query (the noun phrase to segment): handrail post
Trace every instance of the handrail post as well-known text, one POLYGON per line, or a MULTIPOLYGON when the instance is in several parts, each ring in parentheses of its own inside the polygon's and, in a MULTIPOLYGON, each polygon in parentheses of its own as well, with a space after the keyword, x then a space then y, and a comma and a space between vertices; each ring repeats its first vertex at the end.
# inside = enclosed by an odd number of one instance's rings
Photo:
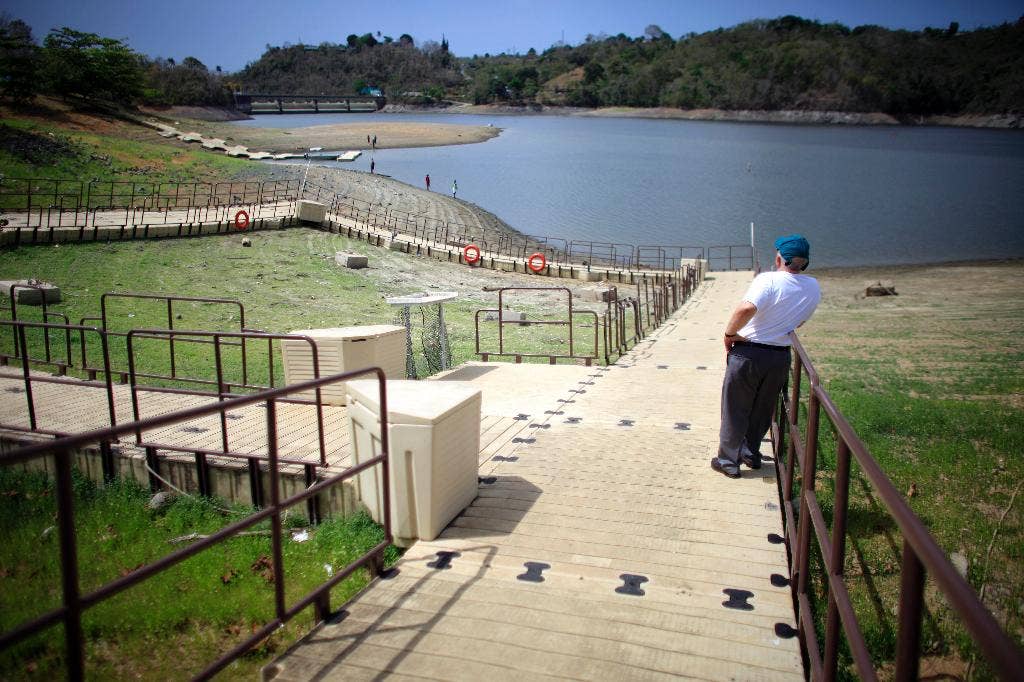
POLYGON ((901 594, 898 615, 899 620, 894 680, 898 682, 911 682, 918 679, 920 656, 920 639, 923 604, 923 590, 925 577, 924 568, 908 540, 904 539, 901 573, 901 594))
POLYGON ((272 543, 272 557, 274 572, 275 608, 276 616, 282 620, 286 620, 286 613, 284 587, 284 571, 281 540, 282 527, 280 503, 280 486, 278 466, 278 445, 276 399, 271 398, 265 401, 266 408, 268 461, 270 480, 272 543))
MULTIPOLYGON (((837 461, 834 485, 834 501, 833 524, 831 540, 831 555, 828 562, 827 573, 829 577, 836 576, 841 577, 844 572, 845 544, 847 525, 851 455, 849 447, 845 440, 840 439, 837 446, 837 461)), ((829 585, 823 664, 825 681, 830 682, 836 678, 838 660, 840 633, 840 620, 835 594, 829 585)))
MULTIPOLYGON (((221 353, 220 334, 213 334, 213 341, 215 360, 215 366, 217 381, 218 402, 224 402, 225 384, 223 377, 223 367, 221 353)), ((229 446, 227 420, 225 411, 221 410, 219 414, 219 419, 221 428, 222 444, 222 448, 225 453, 229 451, 229 446)), ((174 335, 173 332, 169 337, 173 339, 174 335)))
MULTIPOLYGON (((104 381, 107 395, 108 411, 110 419, 110 423, 111 427, 116 426, 116 414, 113 385, 112 384, 112 375, 108 340, 105 331, 96 330, 100 335, 103 360, 104 381)), ((85 334, 83 330, 81 338, 85 339, 85 334)))
MULTIPOLYGON (((813 496, 815 487, 818 429, 820 410, 820 402, 813 386, 810 392, 808 403, 808 416, 805 440, 804 461, 801 465, 801 477, 800 508, 798 524, 798 539, 794 563, 797 568, 797 594, 802 595, 808 593, 811 537, 812 525, 809 509, 809 498, 813 496)), ((814 628, 814 623, 798 622, 801 629, 814 628)))
POLYGON ((68 680, 84 680, 83 634, 81 620, 82 613, 73 507, 73 488, 69 451, 62 449, 54 453, 57 483, 58 507, 57 511, 59 530, 63 602, 67 612, 63 619, 65 633, 68 680))
POLYGON ((23 352, 21 353, 23 373, 27 402, 30 426, 30 430, 36 430, 36 419, 31 381, 28 353, 28 349, 25 337, 25 327, 22 325, 18 325, 15 337, 19 339, 23 352))
MULTIPOLYGON (((169 337, 169 344, 170 364, 171 378, 176 378, 175 352, 175 344, 174 339, 175 337, 172 333, 169 337)), ((173 301, 172 297, 168 297, 166 302, 167 304, 167 315, 168 329, 173 330, 173 301)))
MULTIPOLYGON (((799 402, 801 389, 802 369, 802 359, 800 353, 796 352, 793 359, 792 384, 789 405, 787 430, 797 428, 799 417, 799 402)), ((795 473, 796 445, 795 437, 790 437, 786 455, 786 477, 783 489, 783 499, 785 504, 791 506, 795 473)))

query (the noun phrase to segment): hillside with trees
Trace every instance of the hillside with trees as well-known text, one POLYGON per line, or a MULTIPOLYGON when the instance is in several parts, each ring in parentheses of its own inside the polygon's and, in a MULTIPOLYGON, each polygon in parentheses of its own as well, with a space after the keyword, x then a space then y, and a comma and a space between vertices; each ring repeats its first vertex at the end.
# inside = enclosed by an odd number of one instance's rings
POLYGON ((580 46, 556 45, 540 53, 453 58, 446 46, 432 43, 416 48, 411 41, 376 41, 371 35, 351 36, 344 45, 273 47, 238 74, 238 81, 248 90, 301 94, 351 92, 366 83, 382 87, 392 102, 410 91, 486 104, 707 108, 730 110, 836 110, 856 112, 883 112, 897 116, 940 114, 1000 114, 1024 112, 1024 22, 961 32, 958 25, 915 32, 872 26, 847 27, 791 17, 747 22, 731 28, 674 38, 654 24, 641 36, 589 36, 580 46))
POLYGON ((19 20, 0 17, 0 92, 8 99, 27 101, 36 94, 125 103, 230 105, 232 90, 286 94, 352 94, 368 87, 381 88, 391 102, 428 102, 451 98, 478 104, 658 107, 689 109, 881 112, 903 118, 941 114, 1024 114, 1024 16, 1015 23, 961 32, 957 24, 915 32, 872 26, 847 27, 788 16, 674 38, 656 25, 648 26, 643 36, 590 36, 578 46, 559 44, 539 53, 455 57, 446 41, 416 43, 411 35, 350 34, 344 42, 307 45, 268 46, 263 55, 236 74, 224 74, 189 56, 181 62, 143 57, 120 41, 66 28, 53 30, 37 45, 28 26, 19 20))
POLYGON ((773 110, 790 109, 865 112, 879 111, 898 116, 949 113, 1018 113, 1024 110, 1024 21, 960 33, 957 25, 918 32, 894 31, 876 26, 847 27, 837 24, 824 24, 795 17, 747 22, 735 27, 674 39, 656 26, 649 26, 644 37, 591 37, 579 46, 555 46, 538 55, 485 57, 467 60, 467 73, 472 79, 471 95, 474 102, 518 101, 591 107, 612 106, 773 110))

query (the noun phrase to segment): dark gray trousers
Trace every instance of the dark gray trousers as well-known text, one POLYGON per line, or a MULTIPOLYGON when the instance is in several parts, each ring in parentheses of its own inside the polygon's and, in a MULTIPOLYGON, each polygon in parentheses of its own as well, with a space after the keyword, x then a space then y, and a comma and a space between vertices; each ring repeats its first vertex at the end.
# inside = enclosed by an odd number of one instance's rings
POLYGON ((786 384, 790 363, 790 350, 774 350, 738 344, 729 352, 722 391, 720 439, 718 459, 723 468, 730 471, 738 470, 742 455, 747 455, 755 461, 760 461, 760 443, 770 427, 772 413, 780 392, 786 384))

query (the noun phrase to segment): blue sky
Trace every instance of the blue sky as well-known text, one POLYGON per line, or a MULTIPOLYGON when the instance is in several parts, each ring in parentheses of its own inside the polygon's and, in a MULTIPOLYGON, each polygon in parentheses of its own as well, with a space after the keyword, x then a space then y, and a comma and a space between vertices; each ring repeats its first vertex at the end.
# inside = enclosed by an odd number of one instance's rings
POLYGON ((540 51, 563 39, 575 45, 592 33, 642 35, 647 24, 656 24, 673 36, 728 27, 747 20, 792 14, 825 22, 837 21, 851 27, 867 23, 916 30, 929 26, 944 28, 956 20, 963 30, 1015 21, 1024 14, 1024 0, 770 0, 445 0, 237 0, 4 0, 1 11, 30 24, 38 41, 53 28, 64 26, 125 40, 136 52, 177 59, 194 55, 212 69, 216 64, 231 72, 260 57, 267 44, 343 42, 348 34, 372 32, 395 37, 408 32, 418 43, 446 36, 454 53, 460 56, 528 50, 531 46, 540 51))

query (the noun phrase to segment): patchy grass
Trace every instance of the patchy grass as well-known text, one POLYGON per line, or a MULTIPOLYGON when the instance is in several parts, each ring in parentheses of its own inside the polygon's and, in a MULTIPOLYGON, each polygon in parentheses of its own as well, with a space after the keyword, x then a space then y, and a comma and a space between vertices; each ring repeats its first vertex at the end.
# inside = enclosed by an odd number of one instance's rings
POLYGON ((0 171, 5 178, 41 178, 88 181, 128 180, 133 178, 148 182, 192 182, 246 178, 265 175, 267 171, 263 165, 159 138, 154 130, 111 113, 82 109, 49 98, 38 98, 36 106, 28 108, 11 108, 0 104, 0 171))
MULTIPOLYGON (((86 640, 86 672, 94 679, 176 679, 192 676, 274 615, 273 573, 269 535, 230 538, 86 611, 83 624, 86 640)), ((224 509, 220 501, 180 496, 158 510, 148 509, 149 493, 132 482, 120 482, 101 487, 75 475, 75 514, 81 587, 87 592, 181 547, 184 543, 170 544, 169 540, 193 533, 208 534, 252 512, 245 508, 224 509)), ((0 525, 4 530, 4 541, 0 547, 0 632, 60 605, 60 566, 58 536, 53 526, 56 507, 53 483, 41 473, 5 470, 0 470, 0 525)), ((383 539, 383 531, 363 513, 344 520, 332 519, 308 529, 309 539, 299 543, 286 536, 283 545, 286 603, 291 604, 327 579, 330 571, 341 568, 383 539)), ((66 676, 62 628, 56 626, 0 654, 0 676, 8 679, 56 679, 66 676)), ((226 679, 253 679, 259 668, 308 631, 313 623, 312 612, 305 612, 222 673, 226 679)), ((367 571, 359 571, 332 590, 332 604, 339 605, 368 583, 367 571)), ((285 520, 292 529, 305 523, 300 514, 285 520)), ((397 550, 388 549, 387 563, 397 560, 397 550)), ((269 522, 256 528, 269 532, 269 522)))
POLYGON ((188 182, 258 173, 259 167, 250 162, 202 151, 185 149, 164 143, 135 140, 119 135, 113 130, 106 134, 75 130, 42 121, 14 118, 0 123, 0 167, 6 177, 23 178, 79 179, 84 181, 123 180, 134 177, 140 180, 156 182, 188 182))
MULTIPOLYGON (((1019 455, 1024 448, 1024 303, 1017 284, 1024 271, 1024 263, 1018 262, 828 272, 820 276, 826 295, 821 308, 802 336, 830 394, 893 482, 945 550, 967 561, 967 577, 1011 637, 1024 644, 1024 462, 1019 455), (899 297, 860 298, 865 283, 881 278, 896 283, 899 297)), ((854 468, 846 567, 855 605, 876 664, 890 663, 895 653, 901 542, 899 532, 859 470, 854 468)), ((972 659, 979 657, 956 616, 929 580, 923 646, 926 655, 921 674, 965 675, 972 659)), ((830 519, 835 459, 832 436, 825 429, 819 485, 826 514, 830 519)), ((983 680, 992 675, 979 660, 973 666, 972 674, 983 680)))
MULTIPOLYGON (((65 301, 51 309, 64 312, 73 323, 100 314, 100 295, 109 291, 168 294, 182 296, 236 299, 245 303, 245 327, 283 334, 300 329, 395 323, 400 310, 388 305, 383 298, 426 288, 460 290, 460 297, 444 306, 454 363, 475 359, 474 313, 477 309, 494 307, 497 295, 480 290, 489 277, 456 265, 400 254, 318 230, 301 228, 248 234, 253 248, 241 248, 241 234, 195 238, 17 248, 0 253, 0 279, 40 278, 60 285, 65 301), (373 267, 350 271, 334 264, 334 252, 342 250, 366 253, 373 267)), ((166 308, 161 302, 111 299, 108 309, 108 329, 119 331, 137 328, 168 328, 166 308)), ((239 329, 240 323, 237 307, 178 303, 173 321, 175 329, 239 329)), ((564 351, 568 348, 565 327, 508 325, 506 347, 523 352, 564 351)), ((211 345, 177 343, 175 354, 179 375, 207 378, 214 377, 214 359, 211 345)), ((143 341, 136 347, 138 365, 156 374, 169 371, 169 347, 164 341, 143 341)), ((277 383, 282 377, 279 353, 268 356, 264 343, 249 348, 250 383, 267 384, 269 361, 273 359, 277 383)), ((593 343, 593 320, 580 316, 574 331, 577 350, 593 343)), ((528 300, 514 310, 527 312, 532 320, 555 316, 543 301, 528 300)), ((241 380, 240 353, 230 348, 224 351, 226 379, 241 380)), ((113 367, 127 369, 124 339, 111 338, 113 367)), ((415 322, 413 342, 419 376, 429 374, 415 322)), ((496 323, 483 323, 482 347, 497 349, 496 323)), ((97 337, 85 338, 92 367, 102 362, 97 337)), ((27 333, 34 357, 42 357, 42 331, 27 333)), ((10 330, 0 328, 0 351, 13 353, 13 342, 10 330)), ((20 306, 20 319, 41 320, 39 309, 20 306)), ((63 339, 56 333, 50 337, 54 354, 67 354, 63 339)), ((76 364, 81 352, 78 336, 72 337, 71 352, 76 364)))

